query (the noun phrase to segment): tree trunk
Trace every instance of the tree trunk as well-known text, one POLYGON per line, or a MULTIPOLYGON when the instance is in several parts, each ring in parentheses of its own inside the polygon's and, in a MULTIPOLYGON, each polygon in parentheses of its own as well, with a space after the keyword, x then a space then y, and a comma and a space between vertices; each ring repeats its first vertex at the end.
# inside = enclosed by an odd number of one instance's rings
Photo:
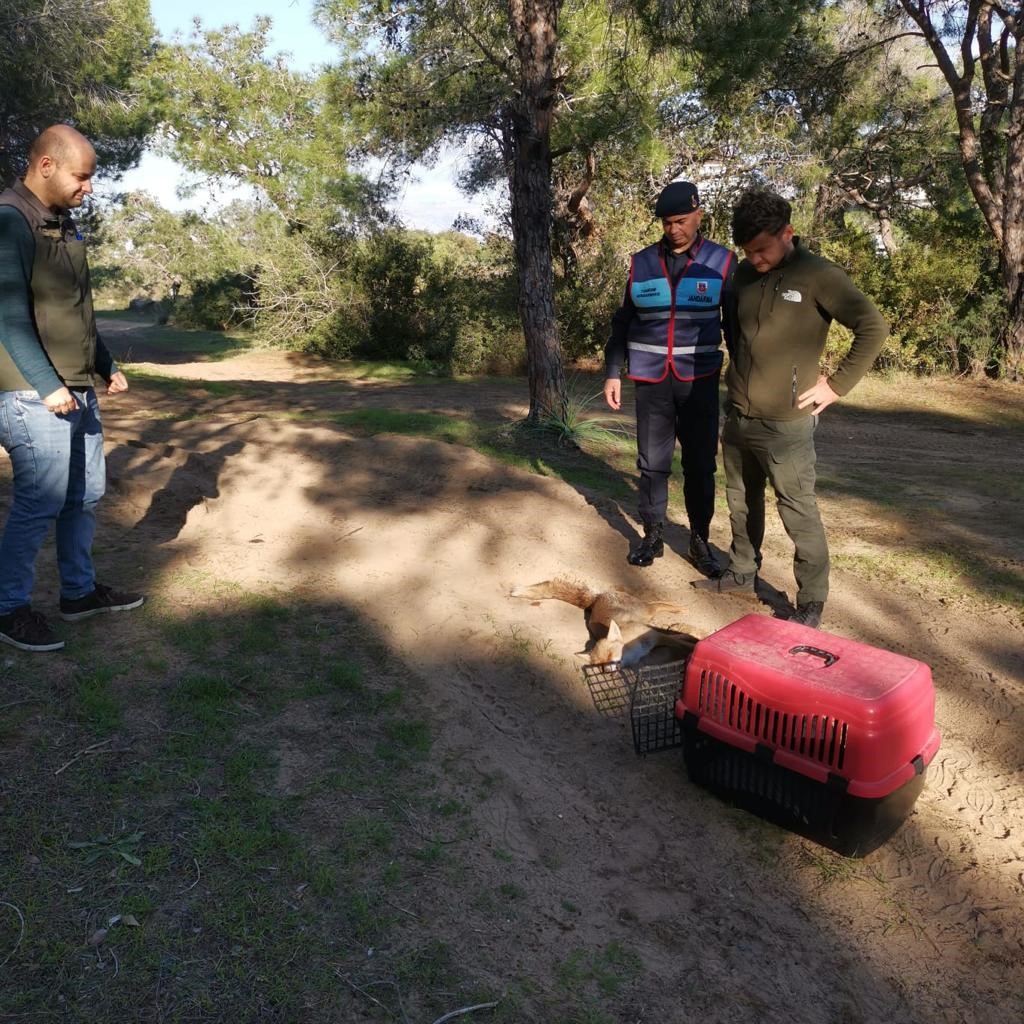
POLYGON ((999 248, 1007 315, 998 342, 998 361, 1001 374, 1015 381, 1024 380, 1024 273, 1021 268, 1024 257, 1024 66, 1019 52, 1024 29, 1018 4, 1005 8, 979 0, 949 5, 921 0, 898 0, 906 13, 918 25, 951 92, 957 120, 961 160, 967 183, 999 248), (960 35, 950 34, 947 6, 962 20, 955 29, 960 35), (980 80, 976 73, 980 61, 980 80))
POLYGON ((1000 340, 1000 353, 1003 375, 1016 382, 1024 380, 1024 165, 1024 140, 1021 136, 1024 131, 1024 100, 1018 98, 1013 112, 1012 137, 1008 142, 1002 206, 1003 224, 1000 258, 1007 317, 1000 340))
POLYGON ((834 231, 842 232, 845 228, 845 195, 827 183, 823 183, 818 186, 815 195, 815 200, 811 230, 812 235, 817 238, 827 237, 834 231))
POLYGON ((563 418, 566 406, 566 385, 555 311, 551 234, 553 198, 550 134, 555 98, 555 55, 557 40, 557 17, 562 0, 509 0, 509 19, 519 58, 519 94, 511 116, 508 160, 512 227, 518 273, 518 308, 526 344, 530 398, 529 422, 537 423, 547 414, 563 418))
POLYGON ((898 250, 898 245, 894 234, 893 223, 889 212, 887 208, 881 207, 876 212, 879 228, 880 238, 887 255, 890 259, 894 257, 898 250))
POLYGON ((1001 259, 1004 291, 1006 297, 1007 319, 999 340, 1000 359, 1003 376, 1012 381, 1019 382, 1024 381, 1024 225, 1007 222, 1001 259))

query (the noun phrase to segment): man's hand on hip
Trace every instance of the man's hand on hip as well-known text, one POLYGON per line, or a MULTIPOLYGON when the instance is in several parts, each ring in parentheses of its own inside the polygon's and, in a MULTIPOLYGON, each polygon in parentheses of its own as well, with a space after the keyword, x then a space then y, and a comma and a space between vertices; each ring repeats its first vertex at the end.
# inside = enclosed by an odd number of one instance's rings
POLYGON ((107 390, 107 394, 115 394, 127 391, 129 386, 126 378, 122 371, 118 371, 112 375, 108 383, 107 390))
POLYGON ((618 411, 621 407, 621 379, 617 377, 606 379, 603 391, 605 400, 611 409, 618 411))
POLYGON ((78 408, 78 403, 67 387, 62 387, 42 399, 44 404, 48 410, 56 415, 70 413, 74 411, 78 408))
POLYGON ((826 377, 822 374, 814 386, 800 395, 798 401, 798 408, 803 409, 811 405, 813 413, 818 414, 838 400, 840 396, 836 394, 830 386, 826 377))

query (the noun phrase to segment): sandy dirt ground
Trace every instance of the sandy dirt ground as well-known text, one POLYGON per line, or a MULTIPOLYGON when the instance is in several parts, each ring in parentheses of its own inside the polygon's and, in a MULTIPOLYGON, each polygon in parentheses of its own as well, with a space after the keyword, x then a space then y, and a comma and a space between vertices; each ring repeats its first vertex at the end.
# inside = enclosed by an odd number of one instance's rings
MULTIPOLYGON (((685 560, 686 530, 670 526, 666 556, 646 571, 629 567, 623 556, 636 529, 633 508, 557 480, 516 470, 466 448, 397 435, 360 436, 325 422, 282 417, 378 406, 465 415, 469 408, 509 422, 525 414, 525 385, 341 381, 325 365, 295 355, 256 352, 220 362, 173 362, 134 346, 133 358, 164 374, 236 383, 227 396, 187 389, 173 396, 141 385, 104 405, 110 480, 104 536, 120 535, 148 572, 195 568, 259 591, 314 594, 358 612, 409 670, 438 732, 434 750, 450 788, 470 803, 483 839, 468 856, 470 872, 493 873, 497 848, 526 865, 522 883, 531 911, 470 936, 460 893, 439 893, 429 915, 436 932, 463 947, 501 983, 503 966, 540 977, 567 947, 620 944, 641 956, 644 977, 630 1021, 1021 1024, 1024 1014, 1024 623, 1013 605, 988 597, 984 580, 957 575, 941 588, 916 575, 917 555, 982 557, 1020 592, 1024 570, 1024 516, 1013 499, 1024 463, 1019 434, 981 421, 960 404, 1013 410, 1022 392, 967 383, 928 382, 928 402, 897 408, 890 388, 876 406, 834 408, 823 418, 818 441, 823 513, 836 559, 825 630, 920 659, 933 669, 942 742, 914 812, 891 840, 865 858, 849 861, 721 802, 686 780, 678 751, 640 759, 633 753, 627 721, 597 714, 575 656, 587 640, 581 613, 566 605, 512 600, 509 588, 559 575, 692 605, 692 623, 710 632, 747 613, 772 614, 771 606, 736 598, 697 597, 688 585, 699 576, 685 560), (856 568, 876 563, 896 568, 876 576, 856 568), (878 495, 873 474, 893 487, 878 495)), ((771 586, 792 598, 791 549, 772 511, 762 574, 771 586)), ((104 329, 115 353, 130 347, 130 325, 112 320, 104 329)), ((719 513, 711 537, 720 552, 728 547, 728 521, 719 513)))

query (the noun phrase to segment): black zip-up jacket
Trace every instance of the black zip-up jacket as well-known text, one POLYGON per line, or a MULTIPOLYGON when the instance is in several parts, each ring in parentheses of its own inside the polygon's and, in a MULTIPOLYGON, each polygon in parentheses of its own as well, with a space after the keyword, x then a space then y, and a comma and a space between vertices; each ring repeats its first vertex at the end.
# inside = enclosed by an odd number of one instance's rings
POLYGON ((97 375, 108 381, 116 370, 109 353, 97 335, 85 243, 68 211, 48 209, 20 180, 0 194, 0 390, 35 390, 43 398, 62 387, 92 387, 97 375))

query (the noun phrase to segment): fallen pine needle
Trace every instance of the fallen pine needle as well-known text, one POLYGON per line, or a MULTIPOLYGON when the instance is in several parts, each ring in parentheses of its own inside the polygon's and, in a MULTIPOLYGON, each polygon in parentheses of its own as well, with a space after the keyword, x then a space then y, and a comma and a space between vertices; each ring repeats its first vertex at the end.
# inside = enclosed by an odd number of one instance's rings
POLYGON ((335 968, 335 974, 355 991, 369 999, 374 1003, 382 1008, 390 1014, 390 1008, 370 993, 335 968))
POLYGON ((0 964, 0 968, 4 967, 18 949, 25 935, 26 927, 24 916, 19 908, 13 904, 5 901, 0 901, 0 905, 12 909, 18 916, 20 923, 20 933, 17 941, 12 949, 0 964))
POLYGON ((447 1013, 433 1022, 433 1024, 442 1024, 457 1017, 477 1011, 477 1010, 490 1009, 497 1007, 501 1000, 497 1001, 469 1006, 454 1010, 447 1013))
POLYGON ((59 775, 67 768, 78 761, 82 757, 87 754, 94 752, 99 748, 113 741, 109 739, 101 741, 86 748, 78 753, 69 761, 56 770, 53 774, 59 775))
POLYGON ((199 863, 197 859, 193 857, 193 861, 196 872, 196 877, 192 884, 184 889, 179 891, 179 895, 189 891, 198 885, 201 875, 199 863))

